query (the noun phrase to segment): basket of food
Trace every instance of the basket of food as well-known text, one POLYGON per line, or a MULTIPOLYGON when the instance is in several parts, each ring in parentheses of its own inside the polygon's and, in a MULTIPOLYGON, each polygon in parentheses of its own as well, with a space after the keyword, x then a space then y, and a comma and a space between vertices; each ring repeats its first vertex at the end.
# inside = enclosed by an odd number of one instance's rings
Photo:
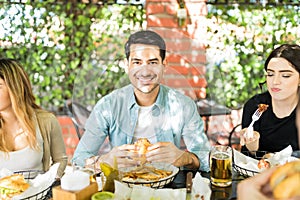
POLYGON ((235 150, 232 152, 234 153, 233 158, 233 168, 240 174, 247 177, 252 176, 253 176, 270 167, 282 165, 288 162, 299 160, 299 156, 293 152, 293 150, 291 146, 289 144, 289 146, 278 152, 272 153, 265 151, 244 151, 240 152, 235 150))
MULTIPOLYGON (((25 198, 22 198, 22 200, 46 200, 51 198, 51 186, 49 186, 47 187, 41 191, 37 192, 34 194, 25 198)), ((30 171, 22 171, 14 172, 14 174, 22 174, 24 176, 25 180, 29 182, 34 179, 37 175, 45 173, 42 171, 32 170, 30 171)))
POLYGON ((51 197, 51 186, 46 187, 41 190, 34 190, 34 188, 31 181, 38 175, 43 173, 42 171, 34 170, 26 170, 24 171, 17 171, 12 174, 5 176, 0 179, 0 199, 6 199, 31 200, 43 200, 50 199, 51 197), (28 191, 31 193, 27 193, 28 191), (26 193, 28 194, 27 196, 26 193))
POLYGON ((150 163, 142 166, 136 167, 132 167, 128 168, 120 169, 121 179, 122 182, 127 184, 129 187, 133 187, 134 185, 138 185, 145 186, 157 189, 158 188, 162 188, 173 181, 176 175, 179 171, 179 168, 175 167, 175 166, 164 163, 150 163))
POLYGON ((259 173, 260 173, 261 169, 266 168, 268 168, 268 163, 265 159, 272 155, 270 154, 266 151, 244 151, 240 152, 234 152, 233 161, 233 169, 241 175, 247 177, 253 176, 259 173), (251 158, 253 159, 241 159, 245 157, 240 156, 243 155, 246 157, 251 158), (266 166, 263 165, 265 164, 266 166))

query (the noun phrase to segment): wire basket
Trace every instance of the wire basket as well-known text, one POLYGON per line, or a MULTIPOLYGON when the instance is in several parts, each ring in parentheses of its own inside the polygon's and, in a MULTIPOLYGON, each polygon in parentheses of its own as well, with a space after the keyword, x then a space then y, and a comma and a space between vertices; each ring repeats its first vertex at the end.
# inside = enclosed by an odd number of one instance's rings
MULTIPOLYGON (((233 157, 233 167, 237 173, 238 172, 241 175, 245 177, 248 177, 253 176, 261 172, 257 171, 256 171, 244 168, 235 164, 234 159, 233 157)), ((251 157, 258 160, 262 159, 265 154, 270 153, 266 151, 242 151, 243 154, 247 156, 251 157)))
MULTIPOLYGON (((35 194, 22 199, 20 200, 47 200, 51 198, 51 186, 49 186, 49 187, 35 194)), ((25 170, 23 171, 17 171, 13 173, 16 174, 21 174, 25 177, 23 178, 28 181, 33 179, 39 174, 45 173, 43 171, 35 170, 25 170)))
MULTIPOLYGON (((156 189, 162 188, 166 185, 172 182, 179 171, 179 168, 176 167, 172 165, 167 168, 159 168, 161 169, 168 170, 172 171, 172 174, 164 178, 158 180, 152 181, 154 180, 149 181, 143 180, 122 180, 122 182, 127 184, 129 188, 130 187, 133 187, 134 185, 138 185, 150 187, 156 189)), ((130 171, 129 169, 128 171, 130 171)))

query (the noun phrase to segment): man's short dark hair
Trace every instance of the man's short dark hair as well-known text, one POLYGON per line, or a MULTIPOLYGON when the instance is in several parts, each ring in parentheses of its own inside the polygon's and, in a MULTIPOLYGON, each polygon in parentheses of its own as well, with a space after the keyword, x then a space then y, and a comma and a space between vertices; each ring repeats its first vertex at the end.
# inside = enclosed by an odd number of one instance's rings
POLYGON ((162 59, 162 62, 165 58, 166 52, 166 46, 165 42, 161 36, 155 32, 147 30, 143 30, 132 34, 129 38, 125 45, 125 52, 127 60, 129 59, 130 53, 130 46, 133 44, 141 44, 158 46, 160 50, 160 55, 162 59))

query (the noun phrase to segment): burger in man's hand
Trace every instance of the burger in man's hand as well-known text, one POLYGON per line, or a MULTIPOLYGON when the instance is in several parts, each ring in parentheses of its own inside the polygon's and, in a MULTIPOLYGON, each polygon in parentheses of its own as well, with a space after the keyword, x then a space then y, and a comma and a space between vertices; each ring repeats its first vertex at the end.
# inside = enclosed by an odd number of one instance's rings
POLYGON ((140 164, 143 165, 147 162, 146 159, 147 148, 151 145, 150 141, 146 138, 139 138, 134 144, 135 148, 134 152, 138 153, 139 158, 135 158, 141 162, 140 164))

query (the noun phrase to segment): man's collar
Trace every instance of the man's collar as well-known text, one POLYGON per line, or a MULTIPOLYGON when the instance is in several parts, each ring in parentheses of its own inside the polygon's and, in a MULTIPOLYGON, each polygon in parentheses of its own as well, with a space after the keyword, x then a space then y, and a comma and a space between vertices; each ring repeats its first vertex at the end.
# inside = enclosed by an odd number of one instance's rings
MULTIPOLYGON (((155 102, 154 105, 157 105, 159 108, 164 107, 165 103, 165 88, 161 85, 159 85, 159 92, 155 102)), ((129 95, 128 108, 128 109, 132 109, 131 108, 135 106, 133 105, 138 105, 136 101, 136 99, 134 93, 134 87, 131 85, 129 92, 132 94, 129 95)))

